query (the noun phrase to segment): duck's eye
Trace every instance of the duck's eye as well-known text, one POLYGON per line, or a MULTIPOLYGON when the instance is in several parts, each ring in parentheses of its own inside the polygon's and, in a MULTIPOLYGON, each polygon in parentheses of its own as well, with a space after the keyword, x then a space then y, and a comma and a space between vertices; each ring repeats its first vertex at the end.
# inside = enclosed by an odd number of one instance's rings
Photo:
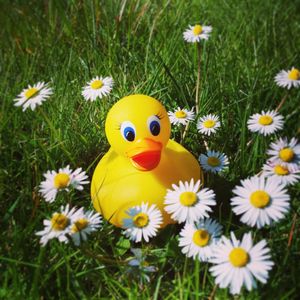
POLYGON ((128 121, 126 121, 121 124, 121 133, 124 139, 131 142, 134 141, 135 137, 135 129, 134 125, 130 122, 128 121))
POLYGON ((156 136, 159 135, 160 131, 160 121, 158 117, 156 116, 151 116, 150 118, 149 116, 147 123, 148 123, 148 127, 152 135, 156 136))

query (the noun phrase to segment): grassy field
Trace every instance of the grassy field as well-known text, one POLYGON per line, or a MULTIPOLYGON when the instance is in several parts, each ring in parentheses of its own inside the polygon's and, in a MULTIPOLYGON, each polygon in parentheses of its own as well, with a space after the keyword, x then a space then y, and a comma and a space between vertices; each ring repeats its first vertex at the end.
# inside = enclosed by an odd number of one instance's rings
MULTIPOLYGON (((52 204, 46 203, 38 192, 43 173, 49 170, 55 170, 68 164, 73 168, 80 167, 87 171, 90 179, 99 160, 109 148, 104 131, 104 122, 109 108, 121 97, 135 93, 143 93, 161 100, 168 110, 181 106, 190 108, 194 105, 197 70, 197 54, 195 45, 183 42, 182 34, 188 25, 199 22, 213 26, 213 33, 202 49, 200 107, 199 115, 215 113, 221 117, 222 131, 207 140, 209 147, 227 154, 230 160, 230 169, 222 176, 206 176, 205 185, 216 190, 218 205, 212 215, 223 224, 226 233, 233 229, 238 235, 251 230, 230 213, 231 190, 241 179, 259 172, 266 159, 265 153, 271 140, 276 140, 276 135, 267 138, 248 131, 246 124, 250 114, 275 108, 287 91, 274 84, 274 76, 282 69, 300 66, 300 27, 299 23, 300 1, 223 0, 179 1, 87 1, 2 1, 0 5, 0 79, 1 102, 0 113, 0 175, 1 217, 2 231, 0 239, 0 299, 205 299, 214 295, 215 299, 232 299, 228 291, 214 287, 214 281, 208 271, 208 265, 188 259, 181 253, 177 239, 180 225, 169 226, 148 244, 142 245, 150 264, 159 270, 151 275, 150 283, 145 284, 127 275, 126 260, 132 255, 119 229, 105 223, 102 230, 92 235, 82 250, 53 240, 45 247, 41 247, 35 232, 42 229, 42 221, 67 202, 74 205, 92 208, 88 185, 84 191, 61 196, 52 204), (28 85, 40 81, 51 82, 55 95, 34 111, 13 107, 13 99, 28 85), (95 75, 112 76, 116 83, 111 95, 95 102, 86 102, 81 95, 81 88, 95 75)), ((271 272, 268 283, 251 292, 243 291, 237 299, 296 299, 299 292, 299 215, 299 184, 290 188, 292 210, 284 220, 272 227, 253 231, 257 240, 265 238, 270 246, 275 266, 271 272), (293 224, 295 234, 289 246, 288 241, 293 224)), ((299 90, 292 88, 280 112, 285 118, 284 130, 277 136, 299 137, 299 90)), ((193 122, 183 144, 197 157, 206 150, 193 122)), ((181 133, 174 127, 172 135, 178 141, 181 133)))

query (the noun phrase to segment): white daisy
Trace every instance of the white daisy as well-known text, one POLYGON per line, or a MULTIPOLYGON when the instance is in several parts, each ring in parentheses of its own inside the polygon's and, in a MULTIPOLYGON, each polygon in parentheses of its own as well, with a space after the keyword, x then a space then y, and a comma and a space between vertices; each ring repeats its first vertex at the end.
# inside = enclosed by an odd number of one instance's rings
POLYGON ((134 254, 134 258, 133 258, 128 261, 128 265, 134 267, 138 267, 143 273, 143 271, 148 272, 155 272, 157 269, 153 266, 149 266, 148 262, 146 261, 144 256, 142 252, 142 249, 138 248, 130 248, 131 252, 134 254))
POLYGON ((215 221, 211 219, 206 219, 206 220, 191 224, 186 223, 184 227, 181 231, 179 241, 179 246, 182 247, 182 252, 188 257, 193 257, 193 260, 197 258, 201 261, 207 261, 211 258, 213 253, 213 249, 218 241, 220 236, 222 232, 222 226, 215 221))
POLYGON ((81 241, 85 241, 87 240, 87 236, 92 232, 97 230, 100 226, 101 222, 102 222, 101 217, 98 213, 95 213, 92 211, 83 212, 83 208, 80 209, 81 213, 82 214, 78 215, 76 219, 73 218, 73 223, 70 230, 71 237, 75 245, 78 246, 80 245, 81 241))
POLYGON ((263 176, 255 176, 241 181, 241 186, 236 186, 233 191, 236 196, 231 199, 231 204, 233 207, 233 212, 238 215, 242 215, 240 221, 252 227, 256 226, 260 228, 266 225, 270 225, 274 221, 276 222, 283 218, 284 214, 288 212, 290 205, 290 198, 284 185, 280 184, 280 180, 273 178, 266 178, 263 176))
POLYGON ((147 243, 151 237, 156 236, 158 228, 159 228, 163 221, 162 214, 160 210, 155 205, 151 205, 148 209, 148 203, 143 203, 139 206, 136 206, 131 208, 126 212, 129 218, 123 219, 123 228, 125 228, 125 235, 135 242, 140 242, 143 238, 147 243))
POLYGON ((158 269, 154 266, 149 265, 149 264, 145 259, 145 257, 142 252, 142 249, 138 248, 131 248, 131 252, 134 254, 134 258, 133 258, 128 261, 128 265, 129 267, 126 271, 127 273, 140 279, 145 279, 146 282, 150 282, 150 278, 148 274, 151 273, 156 272, 158 269))
POLYGON ((247 123, 248 125, 248 129, 253 132, 257 132, 264 135, 264 136, 272 134, 279 130, 283 128, 283 116, 277 113, 277 112, 273 110, 271 111, 263 112, 260 114, 256 113, 251 116, 247 123))
POLYGON ((69 166, 59 169, 58 174, 55 170, 49 171, 43 175, 46 179, 45 181, 41 182, 40 187, 40 192, 45 198, 46 201, 52 203, 55 199, 58 191, 63 190, 69 191, 69 187, 72 187, 78 190, 83 190, 83 184, 89 183, 87 179, 88 177, 84 171, 82 171, 82 168, 77 168, 74 172, 69 166))
POLYGON ((289 142, 287 138, 278 138, 280 139, 275 142, 271 143, 270 148, 267 152, 267 154, 271 156, 270 158, 270 162, 273 163, 278 163, 289 168, 290 170, 294 170, 295 171, 299 169, 300 161, 300 144, 297 139, 293 138, 292 138, 289 142))
POLYGON ((202 40, 208 40, 209 37, 212 30, 212 27, 210 26, 205 26, 197 24, 198 25, 191 26, 190 24, 189 27, 183 34, 184 40, 191 43, 199 42, 202 40))
POLYGON ((89 182, 89 180, 85 180, 88 178, 85 171, 84 170, 83 172, 81 167, 74 170, 71 175, 70 181, 70 185, 74 188, 81 191, 82 189, 83 191, 83 184, 88 184, 89 182))
POLYGON ((67 234, 69 234, 72 224, 74 220, 81 216, 82 211, 78 210, 74 207, 70 210, 68 205, 67 204, 65 208, 61 206, 61 212, 55 212, 50 220, 47 219, 43 221, 44 226, 45 226, 44 230, 37 232, 36 235, 41 236, 40 242, 44 247, 50 239, 57 238, 61 242, 67 243, 68 239, 67 234))
POLYGON ((210 189, 206 188, 200 190, 200 179, 194 185, 194 179, 191 179, 190 183, 180 181, 178 186, 172 183, 173 190, 168 189, 166 194, 164 203, 165 205, 165 211, 170 214, 172 218, 180 223, 186 222, 191 223, 203 218, 208 217, 208 212, 211 212, 212 210, 210 206, 216 205, 215 197, 215 193, 210 189))
POLYGON ((175 125, 182 124, 182 125, 186 125, 191 121, 195 119, 195 114, 193 111, 193 109, 189 111, 190 110, 185 109, 181 109, 179 106, 174 112, 170 111, 168 113, 169 118, 171 123, 175 125))
POLYGON ((265 284, 268 278, 268 274, 274 264, 270 259, 270 251, 265 240, 262 240, 258 243, 254 245, 252 240, 251 233, 245 233, 241 241, 237 240, 233 232, 231 232, 231 240, 222 235, 220 243, 214 248, 214 256, 210 261, 215 265, 210 268, 210 271, 215 278, 215 283, 219 285, 222 288, 230 287, 230 294, 239 294, 243 285, 249 291, 257 287, 256 280, 257 280, 265 284))
POLYGON ((33 112, 34 109, 35 111, 36 106, 41 105, 43 101, 46 101, 53 93, 52 88, 48 87, 48 83, 40 82, 37 83, 32 86, 30 85, 19 94, 15 100, 14 98, 15 104, 13 105, 18 106, 23 106, 23 111, 25 111, 29 106, 33 112))
POLYGON ((100 99, 104 96, 108 95, 111 91, 114 84, 113 78, 109 77, 107 77, 97 76, 90 81, 89 81, 85 87, 83 88, 82 95, 86 100, 95 101, 98 96, 100 99))
POLYGON ((275 178, 279 180, 280 184, 287 185, 291 185, 295 184, 299 181, 300 177, 300 169, 297 170, 293 169, 290 170, 287 166, 283 166, 282 164, 276 164, 268 163, 263 166, 263 175, 267 177, 275 178))
POLYGON ((209 114, 205 116, 200 118, 197 123, 197 128, 200 133, 210 136, 210 135, 215 133, 220 126, 219 118, 217 115, 211 114, 209 114))
POLYGON ((300 86, 300 73, 299 69, 292 67, 292 69, 288 71, 283 70, 278 73, 275 77, 275 81, 279 87, 287 87, 287 89, 290 89, 292 87, 296 87, 296 88, 300 86))
POLYGON ((207 154, 200 154, 199 159, 199 161, 204 170, 214 173, 222 172, 229 163, 228 158, 224 153, 221 153, 217 151, 212 151, 208 150, 207 154))

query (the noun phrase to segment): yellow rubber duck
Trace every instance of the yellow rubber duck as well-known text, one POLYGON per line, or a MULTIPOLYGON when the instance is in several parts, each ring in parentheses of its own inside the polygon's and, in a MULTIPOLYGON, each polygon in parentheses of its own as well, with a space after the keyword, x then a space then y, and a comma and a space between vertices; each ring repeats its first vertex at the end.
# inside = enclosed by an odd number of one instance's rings
POLYGON ((202 177, 200 167, 198 162, 191 153, 178 143, 170 139, 171 126, 167 112, 163 105, 154 98, 140 94, 126 96, 113 105, 106 118, 105 129, 106 135, 111 147, 98 164, 93 175, 91 186, 91 195, 94 207, 103 217, 116 226, 122 227, 122 220, 127 216, 126 211, 131 207, 146 202, 150 204, 156 204, 163 214, 163 227, 172 222, 169 215, 164 210, 164 199, 167 189, 171 188, 172 184, 177 184, 181 181, 197 180, 202 177))

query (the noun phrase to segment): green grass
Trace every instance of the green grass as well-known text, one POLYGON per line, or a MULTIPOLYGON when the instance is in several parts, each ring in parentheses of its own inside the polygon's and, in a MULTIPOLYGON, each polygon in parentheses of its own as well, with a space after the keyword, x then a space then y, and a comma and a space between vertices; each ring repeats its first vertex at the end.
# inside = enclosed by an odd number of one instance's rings
MULTIPOLYGON (((88 208, 92 207, 88 189, 58 198, 54 204, 47 204, 38 193, 38 187, 45 171, 70 164, 72 168, 83 167, 91 177, 98 161, 109 148, 104 131, 105 116, 112 104, 124 96, 135 93, 144 93, 161 100, 168 110, 179 106, 190 107, 194 106, 197 65, 195 45, 183 42, 182 33, 189 24, 200 22, 213 25, 213 33, 202 49, 200 114, 216 113, 221 117, 222 131, 207 140, 211 148, 225 152, 230 158, 230 169, 225 175, 206 178, 206 183, 216 191, 219 204, 213 214, 228 230, 235 230, 238 235, 250 229, 230 214, 229 201, 232 187, 241 179, 259 172, 266 158, 265 152, 269 144, 276 136, 266 138, 252 134, 246 128, 247 119, 252 113, 275 108, 286 92, 275 85, 273 77, 280 70, 299 65, 299 1, 244 0, 160 1, 4 1, 0 2, 0 78, 1 104, 0 111, 0 197, 1 218, 0 253, 0 299, 207 299, 214 289, 213 279, 208 272, 208 265, 184 258, 177 245, 177 235, 181 226, 169 226, 148 244, 143 245, 149 261, 159 270, 151 276, 151 283, 142 285, 126 275, 126 265, 122 264, 131 254, 122 248, 121 231, 108 224, 90 238, 86 246, 91 252, 111 258, 113 262, 99 260, 70 245, 63 245, 54 240, 43 249, 34 233, 42 228, 42 221, 66 202, 88 208), (13 106, 13 100, 23 88, 38 81, 51 81, 55 92, 51 99, 33 112, 29 110, 25 112, 13 106), (93 103, 85 102, 81 96, 81 89, 90 78, 98 74, 111 75, 116 82, 111 96, 93 103), (253 138, 251 145, 246 145, 253 138)), ((299 184, 289 189, 293 206, 287 217, 275 226, 254 231, 256 240, 267 238, 275 264, 267 284, 251 292, 243 291, 239 299, 296 299, 299 288, 299 198, 299 184), (297 216, 294 236, 291 246, 287 247, 294 216, 297 216)), ((285 126, 280 136, 299 137, 299 92, 291 89, 287 101, 280 111, 285 117, 285 126)), ((196 156, 206 150, 193 123, 183 144, 196 156)), ((215 299, 231 299, 227 290, 216 289, 215 299)), ((174 129, 173 136, 178 140, 181 134, 174 129)))

